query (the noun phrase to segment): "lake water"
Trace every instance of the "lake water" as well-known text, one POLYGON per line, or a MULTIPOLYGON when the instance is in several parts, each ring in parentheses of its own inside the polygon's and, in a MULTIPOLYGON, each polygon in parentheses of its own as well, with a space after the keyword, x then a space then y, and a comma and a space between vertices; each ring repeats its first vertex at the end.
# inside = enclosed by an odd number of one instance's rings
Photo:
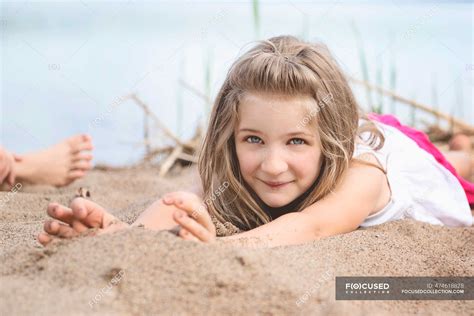
MULTIPOLYGON (((43 1, 2 2, 0 24, 2 30, 1 45, 1 145, 20 153, 49 145, 69 135, 86 132, 92 135, 96 146, 95 161, 118 165, 131 163, 142 157, 143 112, 131 101, 120 103, 121 97, 133 92, 146 102, 166 126, 185 139, 193 134, 196 124, 204 121, 208 107, 203 99, 178 83, 180 79, 204 94, 215 96, 231 63, 252 40, 283 34, 290 34, 327 43, 346 72, 357 78, 362 78, 357 42, 352 24, 359 30, 367 57, 370 81, 391 89, 390 78, 391 64, 396 66, 396 93, 430 105, 437 104, 439 109, 474 124, 473 87, 473 2, 343 1, 262 1, 259 7, 259 27, 255 26, 251 2, 147 1, 84 1, 43 1)), ((385 111, 395 108, 397 114, 407 123, 412 115, 405 105, 384 100, 385 111)), ((364 90, 353 86, 361 106, 367 107, 368 102, 364 90)), ((166 142, 158 132, 154 137, 156 145, 166 142)), ((418 123, 432 118, 419 114, 418 123)), ((380 101, 377 95, 373 95, 372 102, 380 101)))

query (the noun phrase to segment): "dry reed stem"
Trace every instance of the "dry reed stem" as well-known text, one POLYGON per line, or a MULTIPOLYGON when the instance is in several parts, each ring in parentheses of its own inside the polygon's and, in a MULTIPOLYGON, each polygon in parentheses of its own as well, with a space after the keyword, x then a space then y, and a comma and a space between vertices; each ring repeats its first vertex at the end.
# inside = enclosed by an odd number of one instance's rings
POLYGON ((383 88, 378 86, 373 85, 363 80, 356 79, 351 77, 350 80, 358 84, 360 84, 368 88, 376 91, 382 94, 389 96, 398 101, 406 104, 434 115, 439 118, 445 119, 447 121, 458 127, 462 130, 467 132, 470 134, 474 134, 474 126, 452 116, 437 110, 433 109, 428 106, 401 96, 392 91, 383 88))
POLYGON ((177 146, 167 158, 161 166, 160 169, 159 176, 162 177, 168 172, 175 163, 178 158, 182 153, 183 149, 183 146, 177 146))

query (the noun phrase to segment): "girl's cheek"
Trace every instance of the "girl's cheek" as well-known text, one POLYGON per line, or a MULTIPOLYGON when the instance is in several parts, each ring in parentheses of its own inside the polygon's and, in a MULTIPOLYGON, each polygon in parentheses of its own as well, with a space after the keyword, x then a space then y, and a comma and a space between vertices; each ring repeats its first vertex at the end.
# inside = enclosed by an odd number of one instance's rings
POLYGON ((317 170, 320 163, 321 156, 319 152, 309 151, 304 153, 300 153, 297 155, 292 155, 291 160, 291 165, 295 168, 301 173, 309 175, 319 171, 317 170))
POLYGON ((260 164, 260 156, 258 151, 254 150, 249 150, 245 148, 240 148, 237 152, 241 172, 245 174, 250 173, 256 170, 260 164))

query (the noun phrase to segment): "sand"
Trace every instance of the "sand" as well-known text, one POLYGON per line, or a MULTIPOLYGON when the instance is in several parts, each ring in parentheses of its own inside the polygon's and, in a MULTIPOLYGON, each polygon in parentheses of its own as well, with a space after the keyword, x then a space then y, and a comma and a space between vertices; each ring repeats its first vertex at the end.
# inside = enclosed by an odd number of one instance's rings
MULTIPOLYGON (((94 170, 85 178, 63 189, 24 186, 18 193, 8 196, 9 201, 0 209, 1 248, 0 293, 0 311, 2 315, 45 315, 70 314, 78 315, 179 314, 201 315, 206 314, 261 314, 288 315, 292 314, 365 315, 419 314, 428 315, 473 315, 474 301, 335 301, 335 276, 474 276, 474 228, 451 228, 435 226, 409 220, 394 222, 302 245, 267 249, 247 249, 221 244, 207 245, 184 241, 166 232, 155 232, 137 228, 103 236, 78 238, 61 242, 43 249, 34 238, 41 231, 47 205, 51 200, 67 204, 78 187, 86 187, 91 191, 93 200, 102 204, 123 220, 130 222, 150 203, 166 192, 189 185, 190 170, 177 171, 162 180, 157 177, 158 169, 141 167, 117 170, 94 170)), ((0 192, 0 200, 7 198, 7 192, 0 192)))

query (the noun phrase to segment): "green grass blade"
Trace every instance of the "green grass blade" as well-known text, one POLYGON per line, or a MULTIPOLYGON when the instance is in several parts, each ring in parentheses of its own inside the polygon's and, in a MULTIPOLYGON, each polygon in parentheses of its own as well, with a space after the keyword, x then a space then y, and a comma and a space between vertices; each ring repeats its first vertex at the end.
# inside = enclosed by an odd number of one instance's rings
POLYGON ((253 0, 253 12, 254 28, 256 39, 260 39, 260 5, 258 0, 253 0))
MULTIPOLYGON (((376 77, 376 85, 380 87, 383 87, 383 68, 382 57, 377 58, 376 77)), ((384 96, 382 93, 378 93, 378 97, 377 108, 376 107, 377 112, 376 113, 382 114, 384 110, 384 106, 383 102, 384 96)))
MULTIPOLYGON (((432 101, 431 102, 435 111, 439 110, 438 90, 437 83, 437 78, 436 73, 433 73, 431 78, 431 97, 432 101)), ((440 120, 439 116, 436 116, 436 120, 435 122, 436 126, 439 126, 440 122, 440 120)))
MULTIPOLYGON (((204 76, 204 83, 205 87, 204 88, 205 94, 208 100, 212 99, 211 98, 212 73, 212 51, 209 49, 206 55, 204 67, 205 67, 204 76)), ((205 111, 206 121, 210 113, 210 104, 206 102, 205 107, 205 111)))
MULTIPOLYGON (((369 77, 368 64, 367 66, 366 56, 365 52, 362 38, 354 20, 353 19, 351 24, 358 48, 360 64, 362 72, 363 80, 370 83, 369 77)), ((370 88, 366 87, 366 88, 367 105, 371 112, 372 111, 374 110, 372 99, 372 92, 370 88)))
MULTIPOLYGON (((177 91, 176 101, 177 103, 177 114, 176 116, 177 120, 176 124, 177 128, 177 135, 180 136, 182 135, 183 113, 183 89, 182 85, 178 84, 177 91)), ((182 53, 181 56, 179 67, 179 80, 184 82, 185 80, 185 59, 182 53)))
MULTIPOLYGON (((395 50, 391 48, 390 53, 390 90, 394 92, 396 91, 397 72, 396 71, 396 61, 395 50)), ((390 112, 395 115, 396 113, 396 103, 394 99, 395 98, 391 98, 390 105, 390 112)), ((391 38, 391 42, 392 42, 396 41, 395 40, 393 33, 390 37, 391 38)))

